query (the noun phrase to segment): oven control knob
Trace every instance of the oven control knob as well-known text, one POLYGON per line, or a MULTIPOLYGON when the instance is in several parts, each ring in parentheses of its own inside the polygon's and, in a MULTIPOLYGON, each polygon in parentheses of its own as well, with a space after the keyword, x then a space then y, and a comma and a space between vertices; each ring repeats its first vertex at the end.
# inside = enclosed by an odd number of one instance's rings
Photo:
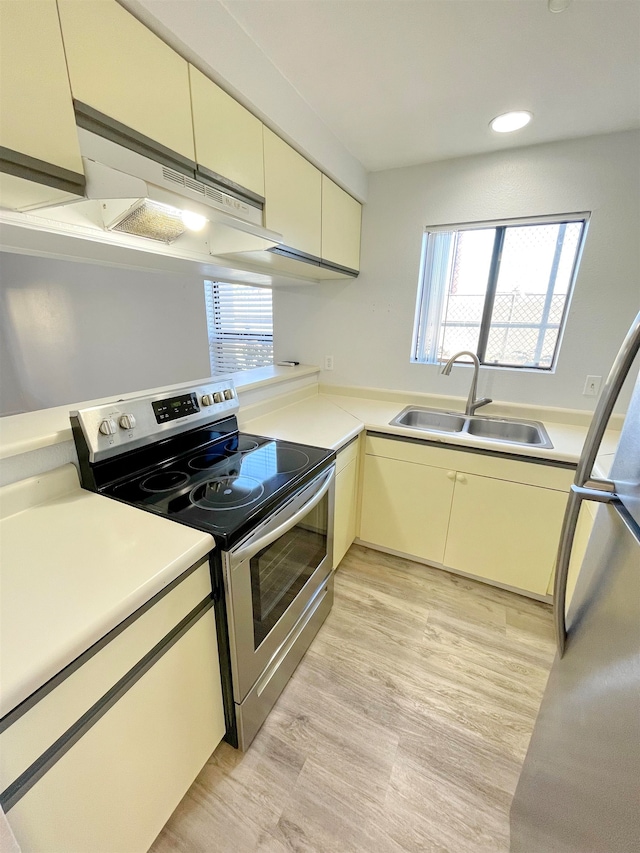
POLYGON ((234 393, 233 389, 225 389, 224 392, 224 396, 225 400, 229 400, 233 399, 234 395, 234 393))
POLYGON ((117 430, 117 424, 113 418, 106 418, 101 421, 99 428, 99 432, 104 435, 114 435, 117 430))
POLYGON ((214 399, 214 395, 212 394, 206 394, 202 396, 201 402, 203 406, 209 406, 213 405, 215 401, 214 399))
POLYGON ((119 419, 119 424, 121 428, 127 430, 131 430, 135 428, 136 424, 136 420, 133 414, 126 413, 121 415, 119 419))
POLYGON ((216 403, 220 403, 224 401, 224 396, 222 392, 215 392, 214 397, 214 402, 216 403))

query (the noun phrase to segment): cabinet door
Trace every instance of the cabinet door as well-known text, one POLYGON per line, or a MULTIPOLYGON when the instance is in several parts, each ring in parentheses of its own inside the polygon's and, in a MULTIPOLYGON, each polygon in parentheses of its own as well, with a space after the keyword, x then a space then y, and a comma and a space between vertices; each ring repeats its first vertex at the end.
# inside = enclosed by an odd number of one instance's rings
POLYGON ((265 226, 283 234, 285 245, 316 258, 321 257, 321 199, 322 189, 321 172, 265 126, 264 133, 265 206, 265 226))
MULTIPOLYGON (((0 146, 14 152, 70 172, 81 179, 83 171, 60 28, 55 0, 21 0, 21 2, 0 2, 0 78, 2 82, 2 108, 0 112, 0 146)), ((23 207, 73 197, 42 183, 30 183, 14 175, 2 176, 2 205, 8 207, 23 207)))
POLYGON ((9 820, 23 851, 81 851, 85 853, 140 853, 147 850, 221 739, 225 730, 219 674, 214 613, 211 609, 163 655, 25 794, 11 810, 9 820))
POLYGON ((366 455, 365 460, 360 539, 387 549, 415 556, 431 562, 442 563, 454 485, 455 475, 453 471, 380 457, 366 455))
POLYGON ((444 562, 448 567, 520 589, 545 595, 553 568, 567 496, 564 492, 468 474, 458 473, 456 480, 444 562))
POLYGON ((230 181, 259 195, 264 197, 264 166, 262 122, 196 68, 189 65, 196 159, 199 165, 230 181))
POLYGON ((60 18, 72 92, 74 98, 167 148, 191 160, 195 161, 189 82, 188 63, 124 9, 114 0, 91 2, 84 0, 59 0, 60 18))
POLYGON ((322 179, 322 259, 355 270, 359 270, 361 229, 361 204, 323 174, 322 179))
POLYGON ((357 458, 353 458, 336 476, 333 563, 334 568, 338 566, 355 538, 356 532, 357 469, 357 458))

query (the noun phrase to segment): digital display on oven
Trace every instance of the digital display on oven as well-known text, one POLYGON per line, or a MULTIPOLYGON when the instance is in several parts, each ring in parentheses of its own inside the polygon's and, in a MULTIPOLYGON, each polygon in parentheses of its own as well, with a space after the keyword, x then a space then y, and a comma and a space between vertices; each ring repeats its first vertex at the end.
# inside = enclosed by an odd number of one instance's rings
POLYGON ((195 392, 194 393, 152 402, 152 404, 157 423, 162 424, 200 411, 195 392))

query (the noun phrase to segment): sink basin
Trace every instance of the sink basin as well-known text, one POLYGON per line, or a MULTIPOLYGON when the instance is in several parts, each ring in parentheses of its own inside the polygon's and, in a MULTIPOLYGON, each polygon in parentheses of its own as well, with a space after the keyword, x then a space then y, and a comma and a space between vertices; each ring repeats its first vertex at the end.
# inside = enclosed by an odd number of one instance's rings
POLYGON ((512 443, 534 445, 545 447, 552 446, 542 425, 534 422, 522 422, 473 417, 468 419, 465 431, 471 435, 512 443))
POLYGON ((441 410, 408 406, 389 423, 395 426, 401 426, 433 432, 438 432, 464 434, 505 443, 530 445, 545 448, 552 448, 553 446, 542 423, 533 421, 521 421, 505 418, 494 418, 486 416, 469 416, 441 410))
POLYGON ((449 412, 412 407, 403 410, 390 424, 434 431, 451 432, 461 432, 467 420, 464 416, 449 412))

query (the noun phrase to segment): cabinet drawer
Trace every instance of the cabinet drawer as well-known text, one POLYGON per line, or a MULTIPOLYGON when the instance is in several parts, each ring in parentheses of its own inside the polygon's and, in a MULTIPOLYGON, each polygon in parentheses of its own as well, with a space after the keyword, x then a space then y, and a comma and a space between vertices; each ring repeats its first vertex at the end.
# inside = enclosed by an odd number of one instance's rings
POLYGON ((0 734, 0 790, 4 790, 61 736, 149 651, 159 642, 212 591, 208 561, 205 561, 117 635, 0 734))
POLYGON ((338 451, 336 457, 336 473, 340 473, 351 461, 357 459, 360 444, 359 439, 356 439, 341 450, 338 451))
POLYGON ((575 470, 551 465, 502 458, 498 456, 449 447, 442 448, 419 442, 393 439, 367 434, 365 448, 367 454, 410 462, 418 464, 444 468, 472 474, 568 492, 575 475, 575 470))
POLYGON ((10 810, 10 822, 24 853, 51 853, 55 851, 90 853, 142 853, 147 850, 224 734, 219 678, 213 677, 218 664, 214 613, 211 608, 58 760, 10 810))

